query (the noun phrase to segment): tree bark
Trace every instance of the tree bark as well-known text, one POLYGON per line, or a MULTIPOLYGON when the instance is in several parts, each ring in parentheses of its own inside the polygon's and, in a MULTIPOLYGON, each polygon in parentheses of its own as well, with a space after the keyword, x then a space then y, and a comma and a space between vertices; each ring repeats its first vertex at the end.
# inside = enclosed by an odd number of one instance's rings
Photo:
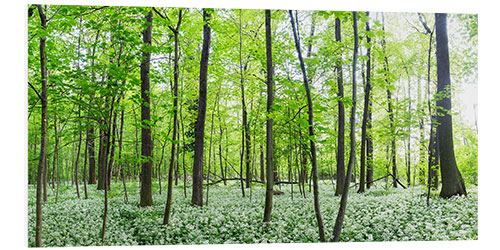
POLYGON ((203 9, 203 18, 204 22, 203 31, 203 39, 202 52, 200 64, 199 89, 198 110, 198 114, 195 129, 194 163, 193 164, 193 183, 191 204, 194 206, 203 206, 203 159, 204 137, 207 97, 207 79, 210 43, 211 37, 211 30, 210 26, 211 14, 205 9, 203 9))
POLYGON ((451 91, 450 68, 448 45, 447 24, 447 14, 435 13, 436 25, 436 48, 437 68, 438 86, 437 91, 438 97, 437 104, 437 121, 438 125, 437 130, 440 165, 442 184, 442 188, 440 194, 441 197, 446 198, 456 195, 467 195, 466 189, 460 172, 457 166, 454 151, 452 123, 451 108, 451 91))
POLYGON ((274 99, 274 82, 273 77, 274 71, 273 67, 272 48, 271 11, 272 10, 266 9, 265 12, 266 46, 266 58, 267 80, 267 106, 266 135, 266 184, 265 205, 263 222, 269 222, 270 220, 272 209, 273 187, 274 182, 273 171, 273 120, 271 115, 272 111, 271 107, 272 107, 274 99))
MULTIPOLYGON (((342 62, 341 64, 342 55, 339 55, 337 61, 335 68, 336 68, 337 75, 338 101, 338 126, 337 149, 337 169, 336 188, 335 195, 341 195, 342 193, 345 176, 345 145, 344 147, 345 139, 345 110, 343 100, 344 94, 343 87, 343 83, 342 62)), ((336 42, 341 43, 341 22, 338 16, 335 20, 335 36, 336 42)))
MULTIPOLYGON (((47 119, 47 81, 46 50, 46 37, 40 37, 40 52, 41 86, 42 84, 41 93, 41 132, 40 151, 38 167, 37 172, 37 181, 36 204, 36 226, 35 247, 42 247, 42 188, 43 174, 46 164, 47 119)), ((47 26, 47 21, 41 5, 36 5, 40 16, 42 29, 46 30, 47 26)))
MULTIPOLYGON (((242 59, 242 46, 243 40, 242 42, 241 13, 240 9, 239 36, 240 39, 239 44, 239 53, 240 79, 242 110, 242 124, 244 132, 244 136, 243 141, 244 139, 245 153, 245 161, 246 171, 245 182, 246 188, 250 187, 251 174, 250 171, 250 145, 251 141, 249 131, 249 126, 247 120, 247 112, 245 100, 245 92, 243 72, 244 71, 242 59)), ((246 64, 245 67, 246 70, 246 64)))
POLYGON ((173 31, 174 35, 174 78, 173 93, 174 97, 173 104, 173 129, 171 153, 168 176, 167 199, 164 216, 163 223, 164 225, 168 225, 170 217, 171 206, 172 198, 172 178, 174 165, 176 160, 175 156, 176 146, 179 143, 175 140, 179 137, 177 135, 178 123, 178 119, 177 115, 178 111, 178 92, 179 70, 179 33, 180 25, 182 21, 182 9, 179 10, 178 22, 176 27, 173 31))
POLYGON ((382 15, 383 22, 382 23, 382 29, 384 33, 382 40, 382 44, 384 56, 384 65, 385 77, 387 97, 388 103, 389 123, 389 127, 391 139, 391 150, 390 152, 391 158, 392 174, 393 180, 392 184, 395 189, 397 186, 396 178, 397 176, 396 153, 396 138, 395 131, 394 116, 394 112, 392 106, 392 93, 391 88, 392 86, 389 80, 389 74, 388 76, 389 68, 388 57, 386 51, 385 30, 384 15, 382 15))
POLYGON ((356 149, 355 134, 355 125, 356 121, 355 117, 356 111, 356 65, 358 49, 358 41, 357 18, 357 12, 353 12, 353 20, 354 40, 354 44, 352 72, 353 74, 352 79, 353 83, 352 100, 352 105, 350 121, 350 155, 349 159, 347 172, 346 177, 344 183, 344 187, 341 198, 340 205, 337 217, 335 222, 333 236, 331 241, 335 242, 339 242, 344 217, 346 208, 351 177, 353 166, 354 166, 356 149))
MULTIPOLYGON (((290 9, 289 13, 292 26, 296 49, 298 56, 303 77, 304 87, 306 91, 308 107, 308 119, 310 144, 311 156, 312 172, 312 176, 314 204, 315 213, 318 225, 319 237, 321 242, 325 242, 325 236, 319 201, 319 191, 318 182, 317 167, 316 146, 314 140, 314 129, 313 106, 311 93, 306 71, 304 62, 302 56, 300 45, 299 36, 295 24, 292 12, 290 9)), ((298 29, 298 22, 297 27, 298 29)))
POLYGON ((143 32, 143 42, 146 47, 146 50, 142 52, 141 73, 141 97, 142 101, 141 108, 141 120, 142 126, 141 133, 141 158, 142 162, 141 171, 140 207, 150 206, 153 204, 151 187, 152 169, 152 141, 151 137, 150 96, 149 92, 150 90, 150 81, 149 77, 151 53, 149 52, 147 47, 151 46, 152 34, 152 13, 150 10, 145 17, 147 26, 143 32))
MULTIPOLYGON (((367 52, 367 57, 368 59, 366 65, 366 80, 364 102, 364 106, 362 122, 361 141, 360 164, 360 185, 357 193, 364 193, 365 189, 366 182, 364 181, 367 179, 365 175, 366 155, 367 130, 368 117, 369 109, 371 85, 370 81, 371 79, 371 39, 369 35, 367 35, 367 41, 368 45, 367 52)), ((367 33, 370 31, 369 24, 370 23, 366 22, 366 29, 367 33)), ((367 17, 369 14, 367 11, 366 13, 367 17)))
MULTIPOLYGON (((78 142, 76 158, 75 163, 75 182, 76 186, 77 198, 80 198, 79 185, 78 175, 79 171, 79 164, 80 154, 82 139, 82 132, 80 126, 80 121, 79 123, 79 138, 78 142)), ((79 108, 79 122, 80 120, 80 110, 79 108)))

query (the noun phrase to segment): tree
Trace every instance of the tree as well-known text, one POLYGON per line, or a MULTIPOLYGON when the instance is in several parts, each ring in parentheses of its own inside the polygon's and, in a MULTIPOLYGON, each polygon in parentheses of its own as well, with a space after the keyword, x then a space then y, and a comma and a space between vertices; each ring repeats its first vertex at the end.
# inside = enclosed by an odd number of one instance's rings
MULTIPOLYGON (((39 97, 42 105, 41 110, 41 133, 40 150, 37 177, 36 207, 36 234, 35 243, 36 247, 42 247, 42 189, 43 175, 46 164, 47 121, 47 77, 46 54, 46 36, 42 35, 40 38, 40 54, 41 88, 41 93, 39 97)), ((45 32, 47 28, 47 20, 41 5, 37 5, 41 23, 41 27, 45 32)))
MULTIPOLYGON (((344 94, 343 85, 342 62, 342 54, 339 54, 337 59, 335 68, 337 73, 338 103, 338 126, 337 149, 337 169, 336 188, 335 195, 341 195, 343 190, 345 175, 345 113, 345 109, 343 100, 344 94)), ((337 42, 341 43, 341 21, 339 17, 335 17, 335 38, 337 42)))
MULTIPOLYGON (((370 82, 371 72, 371 56, 370 54, 371 50, 370 45, 371 47, 371 39, 369 35, 367 35, 367 44, 368 42, 367 57, 368 59, 366 65, 366 80, 364 102, 364 108, 362 122, 361 140, 360 163, 360 182, 359 186, 358 193, 363 193, 365 190, 366 181, 368 179, 365 175, 366 153, 367 135, 368 114, 370 109, 369 105, 370 101, 370 96, 371 86, 370 82)), ((368 22, 366 22, 366 29, 367 33, 370 31, 368 22)), ((368 12, 366 14, 368 17, 368 12)), ((370 170, 372 167, 370 165, 370 170)))
POLYGON ((143 32, 143 41, 144 45, 142 54, 141 71, 141 100, 142 98, 141 107, 141 158, 142 162, 141 173, 140 207, 150 206, 153 204, 151 188, 152 162, 151 118, 150 113, 150 81, 149 77, 151 56, 150 49, 152 37, 152 13, 150 10, 145 17, 146 21, 146 27, 143 32))
POLYGON ((211 34, 210 21, 211 17, 211 13, 205 9, 203 9, 203 19, 204 23, 203 30, 203 39, 202 52, 200 64, 199 87, 198 110, 198 114, 195 127, 194 163, 193 164, 193 178, 192 197, 191 204, 194 206, 203 206, 203 159, 204 137, 207 97, 207 81, 208 65, 211 34))
POLYGON ((353 11, 353 16, 354 45, 353 53, 352 76, 353 85, 352 96, 352 104, 350 122, 350 155, 349 159, 347 172, 346 177, 344 181, 344 186, 341 198, 339 210, 337 216, 334 227, 333 236, 331 241, 338 242, 339 240, 346 208, 349 189, 352 171, 354 165, 355 159, 356 148, 355 135, 355 126, 356 118, 355 120, 356 108, 356 65, 358 49, 358 41, 357 18, 357 12, 353 11))
POLYGON ((314 205, 315 213, 318 225, 319 237, 321 242, 325 242, 325 236, 319 201, 319 189, 318 185, 317 164, 316 147, 315 143, 313 110, 313 106, 310 89, 304 62, 301 51, 299 37, 297 33, 298 27, 298 20, 296 28, 293 16, 291 9, 289 12, 293 33, 295 44, 302 73, 303 78, 304 86, 306 92, 308 108, 308 127, 310 144, 311 160, 312 167, 313 187, 314 205))
MULTIPOLYGON (((365 96, 365 102, 368 101, 367 105, 365 104, 365 108, 364 112, 368 113, 367 114, 366 121, 366 168, 366 186, 368 190, 371 186, 373 181, 373 174, 374 170, 373 161, 373 151, 372 118, 372 98, 369 94, 367 99, 365 96)), ((371 49, 372 45, 371 43, 370 28, 369 21, 367 21, 365 27, 366 25, 367 41, 368 45, 367 52, 366 76, 366 80, 367 88, 370 83, 370 85, 370 91, 371 87, 370 80, 371 82, 371 49)), ((366 12, 366 16, 369 17, 369 12, 366 12)))
POLYGON ((168 177, 167 200, 163 222, 164 225, 168 225, 170 216, 170 212, 172 199, 172 191, 173 171, 175 160, 175 151, 177 142, 175 138, 178 138, 177 132, 178 122, 177 118, 178 100, 178 92, 179 70, 179 31, 182 20, 182 9, 180 9, 178 15, 178 21, 176 27, 169 26, 174 35, 174 78, 173 93, 174 97, 173 104, 173 130, 171 151, 171 155, 169 167, 168 177))
POLYGON ((447 15, 442 13, 435 13, 436 25, 436 49, 438 86, 437 91, 438 99, 436 104, 437 108, 437 130, 439 153, 442 187, 440 194, 441 197, 446 198, 456 195, 467 195, 464 182, 460 172, 458 169, 455 157, 453 139, 452 118, 451 113, 451 91, 450 68, 448 45, 447 22, 447 15))
POLYGON ((270 9, 266 9, 265 12, 266 47, 266 56, 267 82, 267 96, 266 141, 266 184, 265 205, 263 222, 269 222, 270 220, 272 208, 273 188, 274 183, 273 168, 273 130, 272 107, 274 99, 274 85, 273 76, 274 72, 273 65, 272 48, 271 13, 270 9))
POLYGON ((388 110, 389 116, 389 125, 391 141, 391 146, 390 151, 392 171, 393 187, 397 188, 397 176, 396 153, 396 130, 395 125, 392 95, 392 89, 393 87, 389 78, 389 65, 387 53, 386 49, 385 30, 384 16, 382 13, 383 24, 382 28, 384 36, 382 39, 382 44, 384 55, 384 66, 386 87, 387 99, 388 110))

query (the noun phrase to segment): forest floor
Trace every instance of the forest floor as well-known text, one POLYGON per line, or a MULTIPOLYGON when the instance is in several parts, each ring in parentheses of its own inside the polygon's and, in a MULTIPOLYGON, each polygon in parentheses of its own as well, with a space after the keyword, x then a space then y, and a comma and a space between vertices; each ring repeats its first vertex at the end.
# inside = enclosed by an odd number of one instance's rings
MULTIPOLYGON (((311 192, 306 188, 306 198, 301 197, 297 186, 294 185, 293 201, 290 193, 290 185, 282 185, 281 190, 286 194, 273 197, 273 205, 271 221, 267 226, 262 226, 262 221, 265 193, 265 187, 260 184, 253 186, 250 200, 250 190, 246 188, 246 198, 242 198, 239 182, 230 182, 226 185, 210 186, 208 205, 200 208, 190 206, 190 188, 185 199, 183 188, 179 186, 174 188, 171 218, 170 224, 166 227, 162 225, 166 199, 166 188, 159 194, 157 184, 153 189, 153 206, 139 209, 139 186, 137 182, 127 183, 129 202, 124 202, 122 185, 113 181, 109 195, 109 206, 106 232, 104 245, 139 245, 196 244, 303 242, 319 242, 311 192)), ((476 187, 469 187, 467 197, 454 197, 450 199, 437 198, 437 191, 433 191, 430 202, 430 207, 426 205, 426 190, 422 187, 413 187, 408 189, 375 187, 362 194, 357 194, 355 189, 351 189, 340 241, 416 241, 439 240, 474 240, 478 238, 477 215, 478 208, 476 187)), ((96 185, 88 185, 88 199, 84 199, 83 185, 80 185, 80 200, 76 196, 76 187, 69 185, 61 185, 57 204, 55 201, 55 191, 48 187, 48 202, 43 207, 43 246, 89 246, 101 245, 100 240, 104 202, 104 191, 96 191, 96 185)), ((327 239, 331 237, 340 197, 334 196, 334 187, 326 182, 320 184, 320 202, 327 239)), ((34 246, 35 232, 35 210, 36 188, 33 184, 28 186, 28 246, 34 246)))

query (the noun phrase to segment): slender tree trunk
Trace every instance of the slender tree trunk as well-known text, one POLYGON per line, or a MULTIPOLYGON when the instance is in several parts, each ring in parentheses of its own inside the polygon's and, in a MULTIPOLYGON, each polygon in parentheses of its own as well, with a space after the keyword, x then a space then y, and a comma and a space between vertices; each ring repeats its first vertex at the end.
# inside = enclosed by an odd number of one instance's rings
POLYGON ((57 126, 57 103, 56 106, 56 111, 54 114, 54 145, 52 165, 52 184, 53 188, 55 187, 56 173, 56 169, 58 153, 58 146, 59 140, 57 126))
POLYGON ((182 112, 182 106, 181 104, 179 113, 180 119, 181 131, 183 144, 182 157, 183 175, 183 185, 184 197, 187 198, 187 177, 185 161, 185 141, 184 126, 182 112))
MULTIPOLYGON (((367 131, 368 115, 370 107, 369 108, 371 86, 370 82, 371 78, 371 39, 369 35, 367 35, 367 41, 368 45, 367 52, 367 57, 368 59, 366 65, 366 80, 364 102, 364 107, 362 124, 361 139, 361 143, 360 166, 360 183, 358 193, 364 193, 365 189, 366 182, 364 181, 367 179, 365 175, 366 153, 367 131)), ((366 22, 366 29, 367 33, 370 32, 369 24, 370 23, 366 22)), ((369 14, 367 11, 366 13, 367 17, 369 14)))
MULTIPOLYGON (((218 92, 217 92, 214 104, 214 108, 212 112, 211 123, 211 129, 209 143, 209 151, 208 156, 209 154, 208 161, 207 180, 207 185, 206 198, 205 205, 208 206, 209 194, 209 185, 210 173, 212 158, 212 142, 214 127, 214 118, 216 106, 218 106, 219 96, 220 88, 218 92)), ((214 155, 214 159, 215 161, 215 157, 214 155)))
POLYGON ((45 164, 43 174, 43 202, 46 203, 47 203, 47 170, 48 162, 49 161, 45 160, 45 164))
POLYGON ((119 164, 119 168, 118 175, 119 173, 121 180, 122 178, 122 182, 124 190, 124 198, 125 202, 128 202, 128 197, 127 193, 125 175, 123 165, 124 165, 121 159, 122 149, 123 135, 124 115, 124 109, 122 109, 121 114, 120 128, 119 145, 119 154, 118 158, 120 163, 119 164))
MULTIPOLYGON (((117 122, 116 124, 117 117, 117 113, 114 109, 115 104, 112 104, 112 106, 110 114, 111 114, 109 123, 111 124, 111 118, 112 116, 112 121, 111 138, 111 142, 109 147, 110 147, 108 155, 109 155, 109 161, 107 165, 107 173, 106 175, 108 179, 107 178, 106 184, 107 184, 106 188, 110 189, 111 178, 113 171, 114 163, 114 159, 115 145, 117 134, 117 122)), ((116 102, 116 106, 118 106, 120 101, 120 96, 116 102)))
POLYGON ((396 180, 397 176, 396 153, 396 140, 395 131, 394 116, 394 112, 392 106, 392 92, 391 90, 392 86, 390 82, 388 73, 389 71, 388 57, 386 52, 385 29, 384 17, 382 13, 383 24, 382 29, 384 33, 382 40, 382 44, 384 56, 384 65, 386 88, 388 104, 389 121, 389 125, 391 140, 391 149, 390 153, 391 157, 392 175, 393 180, 392 184, 395 189, 397 186, 397 182, 396 180))
POLYGON ((266 130, 266 175, 267 179, 266 184, 265 205, 263 222, 269 222, 271 217, 272 208, 273 188, 274 181, 273 178, 273 120, 270 116, 272 111, 271 108, 273 104, 274 98, 274 82, 273 77, 274 71, 273 67, 272 52, 271 15, 271 10, 267 9, 265 11, 266 46, 266 58, 267 80, 267 109, 266 130))
POLYGON ((264 153, 262 145, 260 145, 260 178, 261 182, 265 183, 265 166, 264 153))
POLYGON ((170 160, 168 176, 167 199, 164 216, 163 223, 164 225, 168 225, 170 217, 171 206, 172 198, 172 174, 176 158, 175 157, 176 143, 178 124, 177 116, 178 110, 178 91, 179 69, 179 30, 182 19, 182 9, 180 9, 179 14, 177 26, 173 33, 174 33, 174 81, 173 92, 174 96, 173 105, 173 130, 171 152, 171 156, 170 160))
POLYGON ((203 31, 203 39, 202 54, 200 64, 199 90, 198 109, 198 115, 195 127, 195 145, 194 152, 192 197, 191 204, 194 206, 203 206, 203 159, 204 137, 206 111, 207 95, 207 79, 210 43, 211 37, 211 30, 210 26, 211 14, 205 9, 203 9, 203 18, 204 22, 203 31))
MULTIPOLYGON (((343 188, 343 184, 345 177, 345 145, 344 147, 345 139, 345 110, 343 100, 344 95, 343 86, 343 80, 342 65, 341 61, 342 55, 339 55, 336 64, 338 96, 338 126, 337 149, 337 169, 336 188, 335 195, 341 195, 343 188)), ((335 34, 336 42, 341 43, 341 22, 338 16, 335 20, 335 34)))
MULTIPOLYGON (((80 127, 79 129, 79 137, 77 150, 75 164, 75 181, 76 187, 77 197, 80 198, 79 185, 78 177, 79 167, 80 152, 81 148, 82 138, 82 132, 80 127)), ((79 111, 79 121, 80 119, 80 109, 79 111)))
POLYGON ((331 241, 335 242, 339 242, 347 202, 351 176, 355 160, 356 145, 355 138, 355 125, 356 121, 355 117, 356 111, 356 65, 358 49, 358 41, 357 18, 357 12, 353 12, 353 19, 354 41, 353 61, 352 72, 353 74, 352 79, 353 83, 352 100, 352 105, 350 121, 350 154, 347 172, 344 184, 344 189, 342 193, 339 210, 335 223, 334 228, 333 236, 331 241))
POLYGON ((227 185, 224 168, 223 169, 222 152, 222 143, 223 133, 221 116, 220 111, 220 105, 218 105, 217 108, 219 123, 220 136, 219 141, 219 159, 220 163, 221 177, 225 186, 227 185))
MULTIPOLYGON (((242 109, 242 122, 243 132, 242 145, 245 149, 244 150, 246 171, 245 182, 246 188, 250 187, 251 176, 250 171, 250 141, 249 126, 247 120, 247 112, 245 98, 245 92, 243 72, 244 70, 242 58, 242 45, 243 41, 242 39, 241 14, 242 10, 240 10, 239 34, 239 56, 240 78, 241 97, 242 109)), ((246 70, 246 64, 245 67, 246 70)))
MULTIPOLYGON (((366 143, 366 163, 367 171, 366 182, 367 180, 366 186, 368 190, 373 182, 373 171, 374 173, 373 164, 373 152, 372 127, 372 99, 371 94, 368 98, 367 120, 366 143)), ((371 79, 371 38, 368 34, 367 39, 368 47, 367 54, 368 58, 366 72, 367 70, 367 84, 371 79)), ((367 33, 371 33, 370 32, 369 20, 366 24, 366 29, 367 33)), ((370 14, 367 12, 367 16, 370 14)), ((371 90, 371 85, 370 88, 371 90)))
POLYGON ((312 98, 306 71, 304 62, 302 56, 300 46, 299 36, 297 32, 298 28, 298 22, 297 25, 297 30, 296 28, 293 16, 291 11, 289 11, 297 53, 303 77, 304 86, 306 91, 308 106, 308 118, 309 130, 310 144, 311 156, 313 187, 314 205, 316 217, 318 225, 319 237, 321 242, 325 242, 325 236, 323 222, 320 209, 319 198, 319 192, 317 171, 317 167, 316 148, 314 140, 314 128, 313 111, 313 107, 312 98))
POLYGON ((89 139, 87 136, 86 138, 84 152, 84 158, 83 175, 83 180, 82 180, 84 187, 84 195, 85 199, 88 199, 87 184, 87 157, 88 147, 89 139))
MULTIPOLYGON (((95 170, 96 172, 95 149, 95 140, 94 129, 93 124, 92 124, 90 119, 88 119, 87 131, 88 145, 88 149, 89 173, 89 177, 88 184, 96 184, 96 177, 95 170)), ((96 45, 92 47, 91 57, 92 55, 91 63, 92 69, 91 74, 91 78, 93 83, 96 83, 95 76, 94 66, 95 64, 95 56, 98 38, 99 38, 100 30, 97 30, 96 35, 94 42, 96 45)), ((89 102, 92 103, 92 101, 93 95, 92 95, 89 102)))
MULTIPOLYGON (((151 53, 146 51, 142 51, 141 74, 141 97, 142 101, 141 108, 141 121, 142 125, 141 134, 141 158, 142 162, 141 171, 140 207, 150 206, 153 204, 151 187, 152 169, 152 147, 150 119, 150 82, 149 76, 151 53)), ((143 32, 143 42, 145 46, 151 46, 152 34, 152 13, 150 10, 145 17, 147 26, 143 32)))
MULTIPOLYGON (((161 177, 161 167, 163 162, 164 154, 164 150, 168 141, 167 139, 166 139, 162 146, 160 160, 158 164, 157 171, 158 177, 159 193, 160 195, 162 190, 161 177)), ((175 140, 176 139, 172 140, 175 141, 175 140)))
POLYGON ((450 67, 448 47, 447 22, 447 14, 435 13, 436 25, 436 51, 438 84, 437 93, 439 97, 437 101, 437 131, 439 154, 442 185, 440 196, 446 198, 456 195, 467 195, 463 179, 457 166, 454 151, 452 123, 451 108, 451 92, 450 67))
MULTIPOLYGON (((41 104, 42 108, 41 113, 41 143, 38 167, 37 172, 37 181, 36 204, 36 226, 35 247, 42 247, 42 189, 43 173, 46 166, 46 158, 47 124, 47 81, 46 50, 46 37, 40 37, 40 41, 41 85, 42 85, 41 92, 41 104)), ((47 27, 47 21, 41 5, 37 5, 37 6, 41 21, 41 26, 44 31, 47 27)))
POLYGON ((94 130, 91 124, 89 124, 89 127, 87 131, 88 145, 88 151, 89 171, 89 175, 88 184, 96 184, 95 167, 95 151, 94 153, 95 145, 94 134, 94 130))

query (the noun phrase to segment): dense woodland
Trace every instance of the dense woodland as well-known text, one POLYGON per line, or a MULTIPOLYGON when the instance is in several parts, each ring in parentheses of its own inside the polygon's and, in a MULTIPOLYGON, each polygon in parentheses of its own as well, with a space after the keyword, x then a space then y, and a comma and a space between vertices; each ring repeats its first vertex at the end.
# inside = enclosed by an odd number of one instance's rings
MULTIPOLYGON (((158 235, 149 241, 114 242, 110 240, 118 222, 127 224, 140 214, 148 213, 147 206, 155 209, 149 226, 167 233, 178 230, 179 216, 204 217, 203 212, 225 204, 225 197, 232 202, 226 211, 251 209, 253 227, 289 220, 279 216, 282 201, 302 208, 310 216, 303 223, 314 226, 312 238, 290 237, 290 242, 314 242, 360 240, 412 240, 404 237, 350 236, 354 229, 343 231, 343 226, 356 224, 350 203, 375 201, 377 196, 400 197, 416 211, 433 211, 438 205, 468 207, 458 218, 471 229, 463 237, 435 236, 415 240, 450 239, 477 239, 477 130, 476 105, 463 96, 476 95, 477 75, 477 15, 457 14, 211 9, 132 7, 29 5, 28 10, 28 124, 29 246, 202 243, 206 241, 158 241, 158 235), (62 243, 46 240, 53 232, 47 229, 53 210, 72 211, 56 205, 66 203, 74 209, 92 205, 94 219, 89 235, 95 241, 62 243), (124 215, 124 209, 131 209, 136 214, 130 218, 124 215)), ((267 233, 263 232, 252 241, 233 240, 240 243, 253 243, 267 233)), ((452 218, 460 209, 440 216, 452 218)))

